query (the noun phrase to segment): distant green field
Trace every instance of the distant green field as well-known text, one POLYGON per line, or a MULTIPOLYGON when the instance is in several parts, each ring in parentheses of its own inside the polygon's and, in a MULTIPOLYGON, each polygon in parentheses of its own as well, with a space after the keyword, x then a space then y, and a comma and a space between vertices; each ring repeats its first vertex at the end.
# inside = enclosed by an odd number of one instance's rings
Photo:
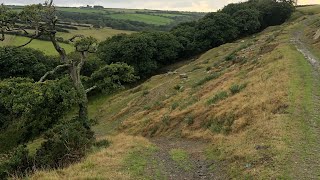
POLYGON ((297 9, 298 11, 309 14, 319 14, 320 12, 320 5, 313 5, 315 6, 311 6, 299 7, 297 9))
POLYGON ((68 12, 72 12, 87 13, 104 13, 107 12, 103 9, 91 9, 87 8, 89 9, 74 8, 58 7, 57 10, 62 11, 68 12))
MULTIPOLYGON (((51 42, 47 41, 37 40, 33 40, 30 44, 25 47, 27 47, 36 49, 41 51, 48 55, 58 55, 58 54, 55 50, 51 42)), ((28 42, 28 38, 26 37, 14 36, 8 35, 7 34, 6 39, 4 42, 0 42, 0 46, 18 46, 28 42)), ((73 45, 65 44, 61 44, 63 43, 59 44, 69 53, 73 51, 75 49, 71 46, 73 45)))
POLYGON ((113 18, 116 19, 127 20, 143 22, 148 24, 163 25, 169 24, 169 23, 173 21, 172 19, 163 17, 146 14, 113 14, 108 16, 113 18))
POLYGON ((188 15, 182 14, 177 14, 163 13, 153 13, 153 15, 162 16, 171 17, 175 17, 186 16, 188 15))
MULTIPOLYGON (((82 13, 90 13, 88 14, 95 13, 107 16, 105 17, 110 17, 115 19, 124 20, 128 20, 142 22, 149 24, 160 25, 165 25, 170 23, 175 20, 171 18, 182 16, 188 16, 187 14, 177 13, 160 12, 155 10, 125 9, 117 9, 109 8, 101 9, 79 8, 75 8, 59 7, 58 10, 61 11, 67 12, 82 13), (145 13, 147 14, 140 14, 141 12, 145 13)), ((192 12, 188 14, 192 15, 192 12)))
POLYGON ((69 29, 70 33, 63 33, 59 32, 58 35, 59 37, 63 37, 65 40, 68 39, 77 34, 81 34, 85 36, 91 36, 95 38, 99 41, 102 41, 109 37, 111 37, 118 34, 129 34, 134 33, 134 31, 116 30, 117 29, 105 28, 101 29, 87 28, 82 28, 78 30, 70 30, 69 29))

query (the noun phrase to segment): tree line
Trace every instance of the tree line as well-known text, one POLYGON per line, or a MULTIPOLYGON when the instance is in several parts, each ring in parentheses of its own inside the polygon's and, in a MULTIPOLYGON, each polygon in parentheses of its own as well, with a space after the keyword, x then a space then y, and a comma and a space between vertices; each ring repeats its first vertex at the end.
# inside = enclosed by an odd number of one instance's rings
POLYGON ((289 18, 294 9, 292 3, 287 1, 263 0, 251 0, 243 3, 229 4, 217 12, 209 13, 198 21, 194 21, 182 23, 174 27, 168 32, 144 32, 128 35, 123 34, 111 37, 100 43, 97 54, 99 58, 107 63, 118 62, 124 62, 134 67, 138 76, 147 77, 161 67, 175 62, 182 59, 194 56, 212 48, 261 31, 267 27, 282 24, 289 18))

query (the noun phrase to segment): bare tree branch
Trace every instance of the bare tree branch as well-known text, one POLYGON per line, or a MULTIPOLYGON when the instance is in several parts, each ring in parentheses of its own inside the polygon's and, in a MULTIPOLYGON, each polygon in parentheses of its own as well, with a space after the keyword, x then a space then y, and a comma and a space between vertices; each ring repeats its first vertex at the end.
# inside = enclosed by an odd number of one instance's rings
POLYGON ((1 36, 0 41, 4 41, 5 39, 5 35, 3 30, 1 30, 1 36))
POLYGON ((59 54, 61 58, 61 61, 65 63, 67 62, 67 56, 66 51, 62 48, 60 46, 56 39, 55 34, 51 34, 50 37, 52 43, 54 47, 59 54))
POLYGON ((85 90, 87 91, 84 92, 88 93, 97 88, 96 84, 95 86, 92 87, 85 90))
POLYGON ((27 46, 29 44, 35 39, 39 38, 42 34, 43 33, 40 33, 30 38, 30 40, 24 44, 16 47, 14 48, 16 49, 27 46))
POLYGON ((84 38, 84 35, 81 35, 77 34, 79 35, 74 35, 73 37, 68 40, 71 42, 75 42, 73 41, 77 38, 84 38))
POLYGON ((41 79, 37 82, 44 82, 44 81, 47 77, 49 75, 53 74, 60 69, 65 68, 63 67, 68 67, 71 65, 67 64, 61 64, 63 65, 59 65, 52 70, 53 71, 47 71, 49 72, 45 73, 45 75, 41 77, 41 79))

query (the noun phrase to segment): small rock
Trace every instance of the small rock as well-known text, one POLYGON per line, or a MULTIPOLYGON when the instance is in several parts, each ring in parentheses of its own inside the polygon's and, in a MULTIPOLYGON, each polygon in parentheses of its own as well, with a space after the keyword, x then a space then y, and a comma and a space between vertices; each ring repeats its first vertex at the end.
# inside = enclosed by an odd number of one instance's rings
POLYGON ((244 167, 249 168, 252 166, 249 162, 247 165, 246 163, 246 166, 244 167))
POLYGON ((185 74, 180 74, 180 79, 187 79, 188 77, 188 75, 184 73, 185 74))

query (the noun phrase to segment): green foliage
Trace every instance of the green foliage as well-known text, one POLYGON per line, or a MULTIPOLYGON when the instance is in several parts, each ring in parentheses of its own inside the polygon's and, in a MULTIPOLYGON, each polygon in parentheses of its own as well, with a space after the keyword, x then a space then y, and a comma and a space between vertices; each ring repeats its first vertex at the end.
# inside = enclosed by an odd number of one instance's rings
MULTIPOLYGON (((12 78, 0 82, 0 97, 1 101, 0 103, 3 108, 1 111, 7 120, 3 129, 6 127, 12 127, 7 130, 1 130, 0 136, 0 147, 6 147, 6 141, 19 142, 25 142, 47 130, 55 124, 76 102, 76 94, 72 87, 70 81, 66 78, 59 81, 48 81, 45 83, 34 83, 33 80, 24 78, 12 78), (19 135, 19 139, 1 139, 7 137, 1 135, 2 134, 10 133, 13 138, 19 135)), ((2 152, 5 149, 1 149, 2 152)))
POLYGON ((94 52, 96 51, 97 39, 96 39, 91 36, 87 37, 81 38, 74 43, 74 47, 75 46, 77 51, 80 52, 86 52, 84 51, 90 52, 94 52))
POLYGON ((138 34, 134 34, 129 36, 127 35, 120 35, 112 37, 101 43, 100 43, 98 51, 99 58, 103 60, 108 64, 116 62, 123 62, 134 67, 135 72, 141 76, 145 76, 151 73, 158 68, 157 62, 152 58, 156 50, 154 42, 151 37, 141 33, 138 34))
POLYGON ((96 85, 98 90, 103 91, 111 92, 116 89, 122 88, 124 83, 134 82, 134 81, 139 78, 134 75, 134 69, 126 64, 124 63, 116 63, 108 65, 104 67, 93 73, 90 79, 90 84, 95 85, 96 85))
POLYGON ((232 95, 236 94, 240 92, 245 88, 246 88, 246 84, 240 84, 242 85, 234 84, 229 88, 229 89, 232 95))
POLYGON ((94 72, 99 70, 102 67, 106 66, 106 63, 99 58, 94 55, 90 54, 88 57, 88 59, 84 64, 81 71, 81 74, 84 76, 90 77, 94 72))
MULTIPOLYGON (((294 7, 291 1, 285 1, 263 0, 251 0, 249 1, 241 3, 231 4, 230 4, 224 7, 221 11, 221 12, 226 13, 232 15, 241 15, 237 12, 240 11, 243 13, 240 13, 244 16, 243 11, 252 10, 258 10, 260 15, 259 19, 261 27, 261 28, 265 28, 269 26, 278 25, 283 23, 290 17, 294 10, 294 7)), ((249 16, 245 17, 239 17, 239 19, 247 19, 249 16)), ((250 14, 246 14, 251 16, 254 14, 248 13, 250 14)), ((255 18, 251 17, 249 19, 253 20, 255 18)), ((251 24, 246 22, 246 27, 249 24, 251 24)), ((252 25, 257 26, 256 22, 252 25)))
POLYGON ((13 11, 4 5, 2 3, 0 6, 0 29, 3 30, 1 29, 6 29, 7 27, 11 28, 14 27, 15 23, 15 21, 17 18, 17 13, 13 11))
POLYGON ((197 46, 198 47, 203 50, 207 50, 209 49, 234 40, 238 37, 239 31, 238 33, 237 25, 233 18, 230 15, 222 13, 208 13, 203 19, 199 20, 198 24, 197 25, 197 31, 195 35, 196 42, 197 46))
POLYGON ((260 21, 260 14, 258 10, 252 9, 246 9, 242 10, 239 10, 233 14, 233 17, 236 23, 241 35, 247 35, 252 34, 258 32, 261 26, 260 21))
POLYGON ((236 57, 235 53, 232 53, 230 54, 225 57, 226 62, 227 61, 233 61, 237 58, 236 57))
POLYGON ((228 97, 228 93, 226 91, 223 91, 219 92, 212 98, 207 101, 207 105, 208 103, 209 105, 218 103, 218 102, 223 100, 227 98, 228 97))
POLYGON ((183 49, 180 53, 179 57, 188 57, 199 52, 199 51, 195 45, 194 39, 196 32, 197 21, 193 21, 191 22, 182 23, 175 27, 170 31, 172 34, 176 36, 181 45, 182 45, 183 49))
POLYGON ((120 35, 112 37, 101 43, 99 47, 98 52, 99 57, 107 63, 119 62, 123 62, 129 65, 133 66, 138 75, 143 77, 147 76, 151 74, 160 66, 170 64, 176 61, 179 52, 182 48, 176 37, 169 33, 163 32, 145 32, 129 35, 120 35))
POLYGON ((33 164, 32 163, 32 159, 29 155, 29 153, 25 145, 21 145, 14 150, 13 150, 11 154, 4 155, 7 157, 0 158, 0 179, 7 179, 8 177, 9 176, 14 174, 20 177, 21 176, 23 176, 31 170, 33 164))
POLYGON ((174 102, 171 106, 171 110, 174 110, 179 107, 179 103, 178 102, 174 102))
POLYGON ((37 151, 35 157, 36 163, 38 167, 47 168, 53 168, 64 167, 74 162, 78 161, 83 157, 93 144, 94 140, 94 133, 89 129, 85 128, 78 118, 74 118, 73 120, 60 123, 50 130, 45 134, 45 141, 37 151))
POLYGON ((59 62, 51 57, 46 56, 40 51, 28 48, 19 48, 19 49, 11 47, 7 47, 1 48, 0 46, 0 64, 1 70, 0 75, 0 79, 15 77, 27 77, 31 78, 35 80, 39 80, 46 72, 53 69, 59 62))
POLYGON ((219 133, 228 134, 232 130, 231 126, 232 126, 235 120, 235 116, 232 114, 229 114, 218 117, 212 119, 208 122, 203 125, 205 127, 203 128, 208 128, 211 132, 215 133, 219 133))
POLYGON ((184 120, 187 125, 189 126, 193 124, 194 122, 194 116, 190 115, 189 115, 187 116, 186 116, 184 120))

